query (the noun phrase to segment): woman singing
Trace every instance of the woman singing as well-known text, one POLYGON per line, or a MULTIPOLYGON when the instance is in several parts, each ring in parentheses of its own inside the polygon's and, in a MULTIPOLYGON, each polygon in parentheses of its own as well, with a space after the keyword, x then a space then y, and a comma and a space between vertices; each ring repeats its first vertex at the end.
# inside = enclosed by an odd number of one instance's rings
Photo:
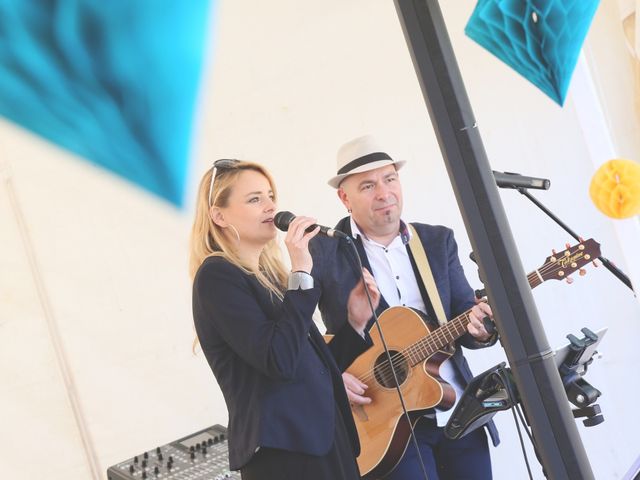
MULTIPOLYGON (((243 480, 266 479, 319 480, 360 479, 355 457, 359 454, 359 445, 341 374, 355 358, 372 344, 364 328, 371 315, 362 281, 350 293, 348 309, 349 322, 327 346, 311 318, 320 295, 310 274, 313 263, 308 248, 309 240, 318 233, 318 228, 307 231, 316 221, 310 217, 295 217, 284 240, 291 262, 291 273, 287 272, 280 258, 273 219, 276 211, 276 189, 270 174, 258 164, 234 160, 217 160, 202 180, 198 192, 196 212, 191 241, 191 270, 193 277, 193 313, 197 335, 207 360, 222 390, 229 413, 229 460, 231 469, 241 471, 243 480)), ((365 271, 365 280, 377 307, 379 294, 372 276, 365 271)))

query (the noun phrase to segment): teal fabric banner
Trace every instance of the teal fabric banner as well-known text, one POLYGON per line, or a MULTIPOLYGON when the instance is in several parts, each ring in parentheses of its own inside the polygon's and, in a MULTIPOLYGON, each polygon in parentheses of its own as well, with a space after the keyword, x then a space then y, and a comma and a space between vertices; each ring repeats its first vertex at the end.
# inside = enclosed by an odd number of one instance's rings
POLYGON ((194 110, 209 33, 210 9, 214 7, 214 0, 61 0, 53 1, 31 0, 0 0, 0 114, 55 143, 122 176, 177 205, 182 205, 187 173, 194 110))
POLYGON ((473 13, 465 29, 467 35, 530 81, 561 106, 565 100, 571 77, 576 65, 581 48, 600 0, 479 0, 473 13))

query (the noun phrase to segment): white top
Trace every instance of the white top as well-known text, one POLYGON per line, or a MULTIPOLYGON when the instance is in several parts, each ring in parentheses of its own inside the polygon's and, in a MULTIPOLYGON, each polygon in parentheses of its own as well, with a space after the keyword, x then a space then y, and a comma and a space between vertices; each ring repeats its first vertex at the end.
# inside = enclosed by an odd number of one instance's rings
MULTIPOLYGON (((353 238, 360 237, 379 290, 382 295, 390 306, 404 306, 416 309, 426 314, 428 313, 421 294, 406 246, 411 238, 411 231, 407 228, 401 228, 404 233, 399 233, 387 247, 366 237, 351 217, 351 229, 353 238)), ((462 386, 456 379, 455 371, 451 360, 447 359, 440 366, 440 376, 455 389, 456 399, 454 405, 447 411, 436 409, 436 418, 438 426, 444 426, 451 415, 464 390, 462 386)))

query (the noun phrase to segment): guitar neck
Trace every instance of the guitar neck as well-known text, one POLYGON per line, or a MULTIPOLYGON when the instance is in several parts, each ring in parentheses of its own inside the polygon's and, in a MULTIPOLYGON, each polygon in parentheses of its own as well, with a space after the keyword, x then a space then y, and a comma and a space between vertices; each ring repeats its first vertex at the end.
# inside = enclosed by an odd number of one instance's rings
MULTIPOLYGON (((449 321, 415 343, 407 348, 406 353, 412 365, 416 365, 459 338, 463 335, 468 332, 468 325, 470 321, 471 308, 460 315, 449 321)), ((529 284, 532 289, 543 283, 544 280, 537 270, 527 274, 529 284)))

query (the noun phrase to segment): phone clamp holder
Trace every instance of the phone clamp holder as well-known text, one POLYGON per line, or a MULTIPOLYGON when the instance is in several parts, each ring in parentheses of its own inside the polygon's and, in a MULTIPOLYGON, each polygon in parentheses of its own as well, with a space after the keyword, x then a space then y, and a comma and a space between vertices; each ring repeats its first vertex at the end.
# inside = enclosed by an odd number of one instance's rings
POLYGON ((593 357, 596 352, 595 348, 606 331, 596 334, 586 327, 581 330, 585 337, 580 339, 570 333, 567 337, 569 344, 563 350, 567 352, 559 364, 558 368, 569 402, 579 408, 572 409, 574 418, 586 417, 582 423, 588 427, 598 425, 604 421, 600 406, 594 403, 601 394, 599 390, 587 382, 583 377, 588 367, 593 361, 593 357))

